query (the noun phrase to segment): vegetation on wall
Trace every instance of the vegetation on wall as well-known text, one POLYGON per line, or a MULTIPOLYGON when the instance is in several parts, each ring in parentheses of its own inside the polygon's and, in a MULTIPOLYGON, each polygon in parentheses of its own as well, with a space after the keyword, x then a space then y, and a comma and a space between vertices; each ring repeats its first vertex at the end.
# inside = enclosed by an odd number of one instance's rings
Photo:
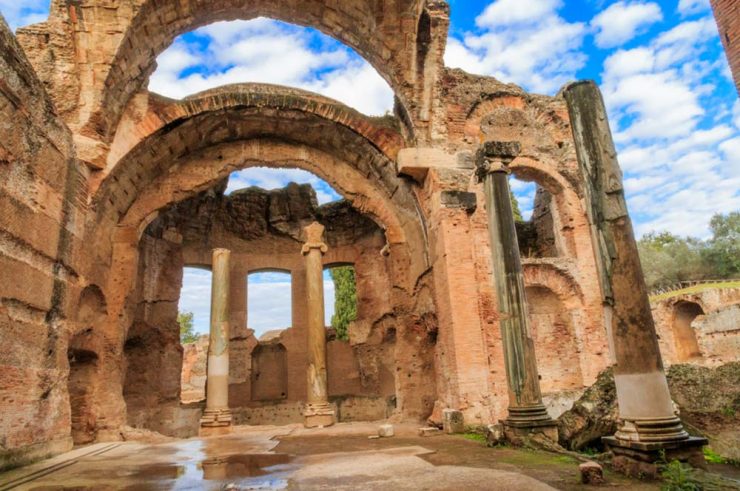
POLYGON ((712 237, 706 240, 690 237, 683 238, 667 232, 645 234, 638 242, 641 261, 648 289, 665 288, 682 281, 692 281, 710 279, 740 278, 740 210, 727 214, 717 214, 710 221, 712 237))
POLYGON ((178 315, 177 320, 180 326, 180 338, 181 344, 188 344, 193 343, 197 340, 198 336, 194 333, 193 318, 193 312, 179 312, 178 315))
POLYGON ((357 316, 357 301, 355 271, 352 266, 344 266, 342 267, 332 268, 330 272, 335 288, 335 311, 331 321, 331 325, 335 330, 338 338, 344 340, 349 340, 348 329, 349 323, 355 320, 357 316))

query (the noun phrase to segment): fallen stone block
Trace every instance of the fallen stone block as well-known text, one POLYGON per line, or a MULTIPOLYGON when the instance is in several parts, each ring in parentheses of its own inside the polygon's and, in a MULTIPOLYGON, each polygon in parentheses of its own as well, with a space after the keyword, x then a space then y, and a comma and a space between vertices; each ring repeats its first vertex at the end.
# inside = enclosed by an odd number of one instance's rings
POLYGON ((505 436, 504 429, 502 424, 490 424, 486 426, 486 433, 485 433, 487 444, 490 446, 496 446, 505 442, 505 436))
POLYGON ((425 427, 419 429, 418 433, 420 437, 425 437, 441 435, 442 431, 437 428, 431 427, 425 427))
POLYGON ((379 427, 378 432, 379 437, 393 437, 394 435, 394 429, 393 425, 389 424, 384 424, 379 427))
POLYGON ((465 428, 463 415, 461 411, 450 409, 443 409, 443 428, 445 433, 450 434, 457 434, 465 432, 465 428))
POLYGON ((595 462, 589 461, 579 465, 579 470, 581 478, 582 484, 599 485, 604 483, 603 472, 602 466, 595 462))

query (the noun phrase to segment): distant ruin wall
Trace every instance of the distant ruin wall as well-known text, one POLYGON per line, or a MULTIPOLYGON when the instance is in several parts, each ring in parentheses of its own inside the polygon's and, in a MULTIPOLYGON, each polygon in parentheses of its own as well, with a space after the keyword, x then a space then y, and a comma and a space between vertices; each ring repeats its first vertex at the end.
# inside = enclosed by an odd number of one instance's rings
POLYGON ((664 362, 668 365, 679 363, 691 363, 709 366, 715 366, 740 360, 740 288, 713 288, 698 293, 680 294, 652 303, 652 310, 664 362))

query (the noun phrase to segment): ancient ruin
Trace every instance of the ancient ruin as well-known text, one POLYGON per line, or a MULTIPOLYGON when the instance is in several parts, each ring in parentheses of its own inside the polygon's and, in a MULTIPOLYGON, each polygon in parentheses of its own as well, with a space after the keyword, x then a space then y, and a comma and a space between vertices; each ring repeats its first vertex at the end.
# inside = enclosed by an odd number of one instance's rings
POLYGON ((21 465, 89 443, 120 441, 131 427, 177 438, 227 434, 242 425, 304 424, 309 429, 353 420, 443 424, 444 410, 459 412, 466 427, 483 427, 501 422, 509 440, 539 436, 558 441, 556 418, 609 366, 613 366, 620 417, 616 433, 604 440, 626 471, 665 456, 696 460, 707 440, 689 435, 674 410, 663 365, 703 358, 711 365, 738 359, 737 297, 683 299, 650 306, 624 197, 622 179, 600 91, 593 82, 572 82, 555 97, 532 95, 513 85, 444 66, 450 7, 442 0, 327 1, 241 0, 195 1, 170 0, 53 0, 49 20, 12 32, 0 22, 0 470, 21 465), (250 19, 262 16, 316 28, 353 48, 379 72, 396 93, 394 114, 370 118, 333 100, 294 88, 254 84, 229 85, 175 101, 149 92, 145 86, 159 54, 180 34, 219 20, 250 19), (246 276, 255 271, 288 271, 292 280, 292 326, 258 340, 248 325, 246 276), (184 351, 179 341, 177 307, 185 266, 213 271, 210 336, 184 351), (319 206, 311 187, 295 185, 279 190, 248 189, 225 195, 225 182, 231 172, 257 166, 306 169, 327 182, 345 198, 342 202, 319 206), (357 276, 358 317, 349 328, 349 341, 340 341, 324 326, 323 270, 334 265, 353 265, 357 276), (516 224, 509 199, 509 175, 538 185, 533 220, 516 224), (734 313, 716 313, 729 328, 695 328, 697 315, 709 317, 721 306, 734 305, 734 313))

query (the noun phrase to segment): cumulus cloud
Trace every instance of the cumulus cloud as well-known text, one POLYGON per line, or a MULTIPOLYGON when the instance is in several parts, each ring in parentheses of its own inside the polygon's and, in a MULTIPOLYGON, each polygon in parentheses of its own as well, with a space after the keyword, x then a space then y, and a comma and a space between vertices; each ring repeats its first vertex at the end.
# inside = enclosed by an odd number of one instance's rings
POLYGON ((238 190, 254 186, 269 190, 282 188, 293 182, 299 184, 310 184, 316 192, 319 205, 342 199, 340 195, 324 181, 310 172, 300 169, 278 169, 262 167, 254 167, 232 173, 229 180, 226 192, 228 194, 238 190))
POLYGON ((622 45, 644 32, 652 25, 663 20, 662 11, 658 3, 637 1, 620 1, 611 5, 593 18, 590 25, 596 30, 595 39, 596 45, 601 48, 609 48, 622 45))
POLYGON ((630 209, 636 219, 638 235, 653 230, 667 230, 680 235, 708 236, 708 219, 716 213, 740 209, 740 179, 738 147, 738 128, 731 120, 731 109, 718 106, 711 114, 707 111, 722 64, 716 57, 718 39, 713 19, 706 17, 698 20, 683 22, 641 46, 628 50, 619 50, 605 59, 602 77, 603 89, 619 151, 620 162, 626 174, 625 184, 630 209), (721 111, 727 113, 726 119, 720 116, 721 111))
POLYGON ((704 12, 711 9, 710 0, 679 0, 678 7, 678 11, 681 15, 686 16, 704 12))
POLYGON ((28 25, 44 21, 48 18, 49 0, 0 0, 0 12, 12 30, 28 25))
POLYGON ((270 83, 306 89, 334 98, 366 114, 379 115, 391 110, 393 105, 393 92, 384 79, 369 64, 348 48, 316 31, 293 26, 269 19, 260 18, 248 21, 219 22, 194 31, 193 38, 180 38, 157 58, 158 68, 150 79, 149 89, 154 92, 177 99, 223 85, 247 82, 270 83))
POLYGON ((586 31, 586 24, 566 22, 557 12, 562 6, 562 0, 496 0, 487 7, 475 21, 482 33, 467 33, 461 39, 450 37, 445 58, 446 64, 472 72, 493 76, 503 81, 517 83, 532 91, 553 94, 566 82, 574 78, 576 73, 586 63, 586 55, 580 50, 586 31))

